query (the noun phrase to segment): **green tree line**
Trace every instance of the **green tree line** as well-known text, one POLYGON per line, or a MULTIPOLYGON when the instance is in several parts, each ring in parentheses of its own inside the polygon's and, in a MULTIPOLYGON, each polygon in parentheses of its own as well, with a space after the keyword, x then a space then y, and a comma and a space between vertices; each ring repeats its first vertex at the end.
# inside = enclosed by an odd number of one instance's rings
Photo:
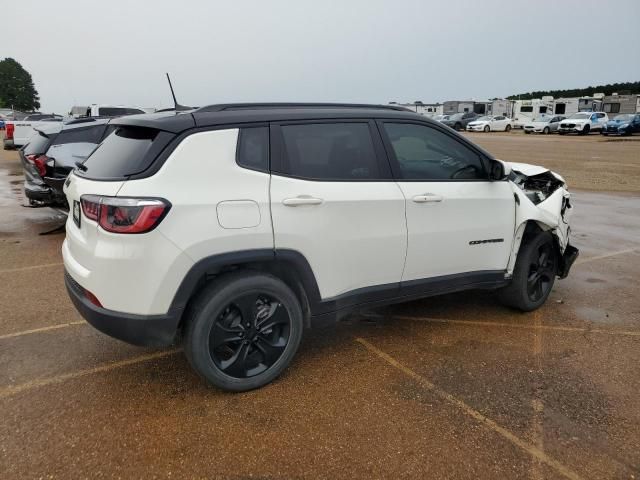
POLYGON ((21 111, 33 111, 39 109, 40 105, 38 93, 34 85, 31 75, 15 60, 11 58, 6 58, 0 61, 0 108, 11 108, 21 111))
POLYGON ((553 96, 554 98, 567 97, 575 97, 590 96, 596 93, 603 93, 606 95, 617 93, 621 95, 628 94, 640 94, 640 81, 635 82, 630 82, 593 86, 589 86, 585 88, 558 90, 537 91, 514 95, 509 96, 508 99, 513 100, 521 99, 525 100, 537 98, 544 96, 553 96))

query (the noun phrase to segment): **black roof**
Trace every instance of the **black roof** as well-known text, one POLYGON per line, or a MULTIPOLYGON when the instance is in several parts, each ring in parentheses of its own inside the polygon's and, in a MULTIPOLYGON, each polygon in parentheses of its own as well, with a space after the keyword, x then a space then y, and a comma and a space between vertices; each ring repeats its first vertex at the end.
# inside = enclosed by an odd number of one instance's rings
POLYGON ((134 115, 118 118, 111 121, 112 124, 122 125, 141 126, 177 133, 193 128, 233 124, 290 120, 352 118, 402 118, 428 120, 427 118, 402 107, 395 105, 344 104, 332 103, 236 103, 205 106, 191 111, 172 112, 159 112, 152 114, 134 115))

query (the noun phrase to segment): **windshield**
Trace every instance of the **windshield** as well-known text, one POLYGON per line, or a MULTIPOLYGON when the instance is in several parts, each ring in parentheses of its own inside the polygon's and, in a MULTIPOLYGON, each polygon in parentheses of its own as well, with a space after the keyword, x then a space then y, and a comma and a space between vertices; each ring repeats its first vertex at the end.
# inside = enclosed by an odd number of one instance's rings
POLYGON ((591 114, 592 113, 577 113, 569 117, 567 118, 569 119, 586 119, 590 118, 591 114))
POLYGON ((475 120, 478 121, 488 121, 492 120, 492 117, 490 116, 482 116, 475 120))
POLYGON ((631 121, 634 115, 630 114, 622 114, 615 117, 614 116, 614 120, 619 121, 631 121))

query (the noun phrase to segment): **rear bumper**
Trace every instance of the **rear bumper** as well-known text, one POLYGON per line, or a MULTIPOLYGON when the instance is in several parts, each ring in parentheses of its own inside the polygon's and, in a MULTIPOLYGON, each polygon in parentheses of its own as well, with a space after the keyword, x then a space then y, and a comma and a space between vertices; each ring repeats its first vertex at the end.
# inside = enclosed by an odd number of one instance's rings
POLYGON ((559 278, 563 279, 567 277, 572 266, 579 255, 579 250, 575 247, 569 244, 566 248, 561 258, 559 263, 558 274, 559 278))
POLYGON ((13 139, 9 139, 5 138, 3 140, 3 145, 5 149, 10 149, 15 148, 15 147, 13 139))
POLYGON ((91 303, 85 295, 85 290, 65 269, 65 284, 69 295, 74 305, 85 320, 98 330, 110 336, 131 344, 142 346, 167 346, 174 343, 177 333, 182 311, 170 311, 163 315, 138 315, 119 312, 99 307, 91 303))

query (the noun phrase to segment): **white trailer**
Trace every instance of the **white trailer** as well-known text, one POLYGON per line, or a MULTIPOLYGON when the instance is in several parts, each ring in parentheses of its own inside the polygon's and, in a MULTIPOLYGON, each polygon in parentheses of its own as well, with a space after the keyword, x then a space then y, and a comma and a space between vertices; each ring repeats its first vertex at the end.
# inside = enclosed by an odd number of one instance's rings
POLYGON ((574 114, 579 111, 579 97, 574 97, 572 98, 559 98, 554 100, 553 105, 553 115, 562 115, 569 116, 574 114))
POLYGON ((517 100, 513 102, 513 128, 523 128, 525 124, 530 122, 541 115, 548 114, 552 112, 554 102, 553 97, 547 96, 541 99, 521 100, 517 100))

